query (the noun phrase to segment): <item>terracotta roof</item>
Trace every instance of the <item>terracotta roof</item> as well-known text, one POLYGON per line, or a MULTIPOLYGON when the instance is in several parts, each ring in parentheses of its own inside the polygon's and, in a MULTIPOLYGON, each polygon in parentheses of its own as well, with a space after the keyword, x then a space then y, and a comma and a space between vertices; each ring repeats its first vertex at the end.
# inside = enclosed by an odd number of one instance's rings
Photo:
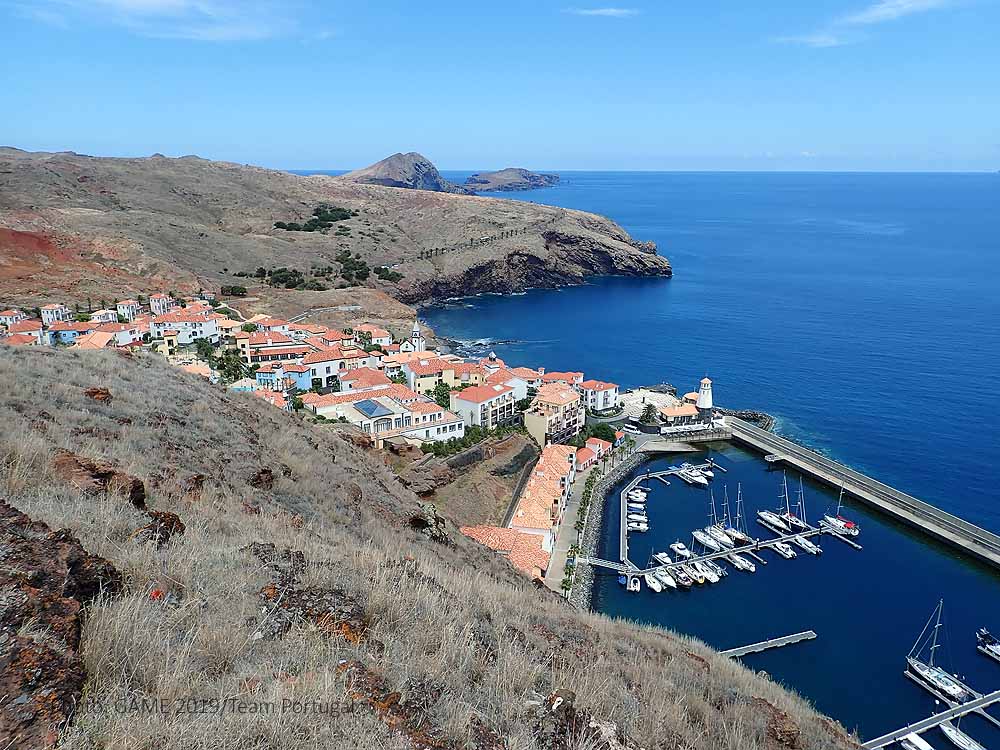
POLYGON ((416 413, 433 413, 446 411, 445 409, 435 402, 431 401, 418 401, 408 405, 409 411, 416 413))
POLYGON ((211 369, 207 364, 199 363, 184 365, 180 365, 180 369, 193 374, 199 375, 207 379, 211 374, 211 369))
POLYGON ((453 391, 452 395, 457 399, 472 403, 483 403, 500 396, 512 392, 512 388, 508 386, 497 384, 468 387, 460 391, 453 391))
POLYGON ((516 367, 509 370, 516 376, 528 380, 540 379, 541 375, 538 371, 525 367, 516 367))
POLYGON ((261 346, 269 346, 279 344, 291 344, 296 343, 288 336, 280 332, 268 332, 256 331, 251 333, 245 332, 241 332, 234 337, 240 341, 247 340, 250 347, 261 346))
POLYGON ((696 405, 686 403, 681 405, 673 407, 664 407, 659 410, 660 414, 666 417, 697 416, 699 412, 696 405))
POLYGON ((30 320, 20 321, 9 326, 7 330, 11 333, 21 333, 36 332, 42 329, 43 325, 41 321, 35 320, 30 320))
POLYGON ((548 372, 541 376, 543 381, 548 383, 559 382, 574 382, 579 379, 582 379, 584 373, 580 372, 548 372))
POLYGON ((385 357, 383 361, 387 364, 401 364, 417 360, 426 359, 431 359, 435 358, 435 353, 427 351, 422 351, 418 352, 398 352, 385 357))
POLYGON ((513 378, 517 377, 512 371, 506 368, 501 368, 487 376, 486 382, 490 384, 499 383, 505 383, 513 378))
POLYGON ((391 337, 390 332, 373 324, 367 323, 354 327, 354 330, 363 332, 370 333, 373 338, 391 337))
POLYGON ((283 394, 277 391, 257 390, 252 390, 251 394, 279 408, 283 409, 287 407, 287 400, 283 394))
POLYGON ((683 399, 688 400, 696 401, 699 395, 697 392, 689 392, 683 395, 683 399))
POLYGON ((0 312, 0 317, 10 317, 15 316, 20 314, 19 311, 13 310, 7 310, 0 312))
POLYGON ((579 385, 586 390, 591 390, 602 391, 614 389, 618 387, 616 384, 597 380, 586 380, 579 385))
POLYGON ((290 331, 296 331, 307 332, 316 335, 321 335, 328 332, 329 328, 325 326, 314 324, 306 324, 290 323, 288 327, 290 331))
POLYGON ((128 324, 116 323, 112 323, 105 323, 98 325, 96 331, 114 333, 134 330, 136 326, 128 324))
MULTIPOLYGON (((318 407, 331 406, 344 403, 350 403, 367 399, 373 396, 372 392, 357 391, 359 392, 335 393, 321 395, 317 394, 302 394, 303 403, 314 405, 318 407)), ((378 391, 377 396, 393 398, 401 403, 406 404, 421 400, 423 397, 401 384, 394 383, 389 386, 378 391)))
POLYGON ((154 317, 153 322, 158 325, 173 323, 183 323, 202 322, 224 316, 211 316, 198 312, 182 311, 169 312, 154 317))
POLYGON ((102 349, 107 347, 114 342, 115 338, 112 333, 101 331, 95 331, 92 333, 78 337, 72 347, 83 349, 102 349))
POLYGON ((512 565, 517 569, 530 575, 539 576, 548 568, 550 556, 542 547, 542 540, 538 535, 521 532, 513 529, 486 526, 460 527, 462 534, 506 556, 512 565))
POLYGON ((149 299, 169 299, 171 298, 167 295, 162 293, 156 293, 149 295, 149 299))
POLYGON ((98 324, 90 322, 80 322, 56 321, 50 326, 50 330, 55 331, 75 331, 79 333, 89 332, 95 330, 98 324))
POLYGON ((268 317, 257 321, 257 325, 264 327, 271 327, 288 326, 289 322, 281 319, 268 317))
POLYGON ((284 355, 299 356, 306 355, 311 350, 305 346, 280 346, 278 347, 263 347, 256 349, 250 351, 250 357, 259 356, 284 355))
POLYGON ((50 304, 46 305, 41 308, 43 310, 57 310, 66 309, 66 305, 59 303, 61 304, 50 304))
POLYGON ((354 388, 378 386, 379 385, 390 385, 392 382, 382 371, 370 368, 357 368, 339 375, 339 381, 353 383, 354 388))
POLYGON ((579 465, 592 461, 597 457, 594 451, 589 448, 584 447, 577 450, 576 455, 576 460, 579 465))
POLYGON ((606 451, 612 449, 612 443, 602 439, 594 437, 591 437, 586 440, 586 445, 589 447, 594 447, 598 448, 602 451, 606 451))
POLYGON ((0 344, 15 345, 28 345, 37 344, 38 342, 36 337, 25 334, 16 333, 5 337, 0 337, 0 344))
POLYGON ((624 431, 615 431, 615 436, 616 440, 620 439, 626 436, 624 431))
POLYGON ((570 387, 561 383, 546 383, 539 388, 535 398, 536 402, 560 406, 570 404, 579 401, 580 397, 576 391, 570 387))

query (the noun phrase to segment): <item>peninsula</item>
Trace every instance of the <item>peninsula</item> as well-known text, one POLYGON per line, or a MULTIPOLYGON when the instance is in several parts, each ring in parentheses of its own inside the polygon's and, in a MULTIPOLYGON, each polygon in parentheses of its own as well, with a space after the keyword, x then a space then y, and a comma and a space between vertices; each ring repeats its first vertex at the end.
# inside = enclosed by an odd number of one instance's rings
POLYGON ((509 167, 498 171, 476 173, 468 177, 463 187, 476 192, 501 191, 522 191, 550 187, 559 183, 560 178, 558 174, 532 172, 522 168, 509 167))

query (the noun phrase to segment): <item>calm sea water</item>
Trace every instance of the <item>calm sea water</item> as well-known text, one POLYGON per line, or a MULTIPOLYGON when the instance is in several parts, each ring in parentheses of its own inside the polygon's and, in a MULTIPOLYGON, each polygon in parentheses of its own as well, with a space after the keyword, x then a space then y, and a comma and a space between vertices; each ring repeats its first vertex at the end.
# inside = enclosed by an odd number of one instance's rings
MULTIPOLYGON (((1000 331, 1000 211, 1000 175, 981 174, 568 173, 559 187, 503 196, 593 211, 612 217, 639 239, 655 241, 674 266, 673 280, 601 279, 582 287, 473 298, 421 313, 438 332, 464 340, 493 339, 498 355, 517 364, 576 370, 626 386, 668 381, 686 392, 706 373, 714 380, 716 401, 725 406, 766 410, 779 418, 778 431, 954 513, 1000 533, 1000 331)), ((862 553, 830 540, 821 558, 776 559, 753 576, 735 573, 715 588, 682 594, 625 594, 611 578, 598 583, 594 601, 601 612, 671 626, 722 648, 811 628, 819 639, 748 659, 867 737, 920 718, 935 706, 903 676, 904 658, 939 596, 945 598, 950 647, 938 653, 983 692, 1000 687, 1000 666, 975 653, 973 633, 982 624, 1000 632, 1000 577, 862 508, 849 509, 864 525, 862 553)), ((684 486, 654 486, 652 530, 634 546, 637 559, 702 525, 707 512, 706 494, 684 486)), ((715 484, 742 482, 751 510, 775 504, 777 479, 756 456, 728 447, 721 458, 733 470, 715 484)), ((962 727, 997 748, 1000 734, 974 717, 962 727)), ((825 490, 806 485, 811 507, 819 512, 833 500, 825 490)), ((608 520, 607 535, 617 538, 616 520, 608 520)))

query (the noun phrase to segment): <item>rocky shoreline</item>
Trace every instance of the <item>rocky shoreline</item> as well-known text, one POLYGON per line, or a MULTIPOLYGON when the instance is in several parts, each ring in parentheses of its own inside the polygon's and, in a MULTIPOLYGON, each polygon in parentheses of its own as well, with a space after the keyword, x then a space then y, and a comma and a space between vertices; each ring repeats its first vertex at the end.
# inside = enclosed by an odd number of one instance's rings
MULTIPOLYGON (((603 528, 602 518, 608 493, 611 487, 647 460, 648 456, 643 453, 636 452, 608 472, 595 486, 588 512, 583 537, 580 542, 580 557, 596 556, 603 528)), ((594 578, 593 567, 585 564, 577 572, 575 581, 569 596, 569 602, 577 608, 591 610, 594 578)))

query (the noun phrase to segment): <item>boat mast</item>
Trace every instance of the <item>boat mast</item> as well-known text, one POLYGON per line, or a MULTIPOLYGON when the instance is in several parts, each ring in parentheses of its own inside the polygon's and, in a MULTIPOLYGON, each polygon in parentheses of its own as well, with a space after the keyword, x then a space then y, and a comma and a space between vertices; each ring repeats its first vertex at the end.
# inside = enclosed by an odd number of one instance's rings
POLYGON ((742 514, 742 502, 741 483, 738 483, 737 509, 736 522, 736 529, 745 535, 745 525, 742 514))
POLYGON ((838 504, 836 514, 839 518, 841 512, 843 493, 844 495, 844 484, 842 480, 842 485, 840 489, 838 500, 838 504))
POLYGON ((783 493, 781 499, 783 499, 786 507, 786 516, 790 515, 790 509, 788 492, 787 483, 787 477, 786 472, 783 471, 783 493))
POLYGON ((710 518, 712 526, 714 526, 717 524, 717 520, 716 507, 714 499, 714 490, 710 490, 710 518))
POLYGON ((723 507, 724 511, 723 522, 724 527, 732 527, 729 510, 728 491, 728 484, 724 488, 724 496, 723 507))
POLYGON ((799 502, 798 501, 800 518, 803 523, 807 523, 806 513, 804 505, 804 494, 803 483, 800 475, 799 502))
POLYGON ((938 640, 938 630, 941 626, 941 618, 943 607, 943 599, 940 600, 936 610, 936 623, 934 627, 931 647, 930 651, 929 666, 934 666, 934 652, 939 647, 938 640))

